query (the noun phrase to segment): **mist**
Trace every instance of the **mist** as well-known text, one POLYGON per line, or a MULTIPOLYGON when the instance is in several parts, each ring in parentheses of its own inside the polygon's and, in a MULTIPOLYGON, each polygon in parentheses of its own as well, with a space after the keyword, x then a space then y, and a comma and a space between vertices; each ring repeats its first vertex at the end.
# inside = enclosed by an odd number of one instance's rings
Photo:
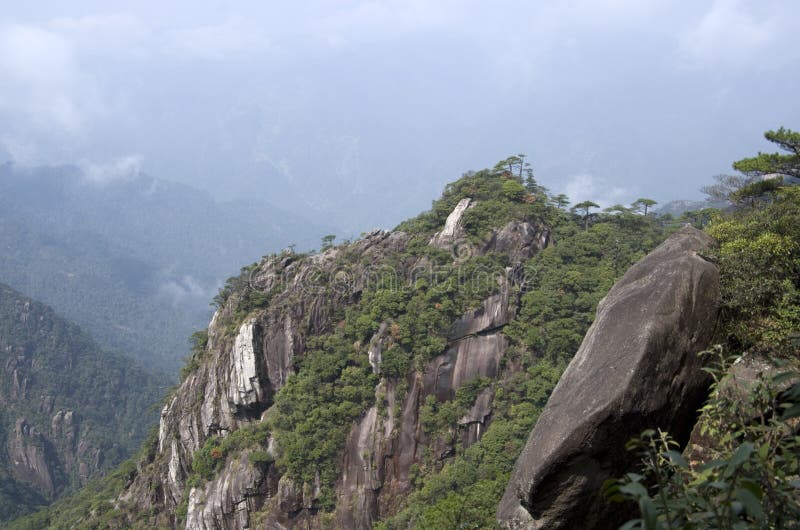
POLYGON ((20 165, 77 164, 97 183, 137 172, 193 185, 224 201, 245 198, 294 210, 348 238, 375 227, 388 228, 428 207, 444 185, 467 170, 484 168, 512 153, 526 153, 538 180, 552 191, 567 193, 573 202, 590 199, 606 205, 648 196, 660 201, 701 197, 698 188, 742 156, 771 147, 760 136, 766 129, 797 126, 798 48, 793 44, 800 11, 792 0, 755 2, 725 0, 685 3, 608 0, 548 4, 521 2, 302 2, 283 7, 256 2, 220 3, 158 2, 45 2, 7 6, 0 18, 0 160, 20 165))

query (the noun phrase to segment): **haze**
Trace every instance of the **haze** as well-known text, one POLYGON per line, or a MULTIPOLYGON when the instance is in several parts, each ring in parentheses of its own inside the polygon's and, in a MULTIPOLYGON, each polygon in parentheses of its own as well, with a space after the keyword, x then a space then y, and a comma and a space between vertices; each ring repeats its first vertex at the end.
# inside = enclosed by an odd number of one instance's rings
POLYGON ((646 196, 660 200, 701 197, 697 189, 740 157, 772 148, 759 138, 767 128, 800 127, 796 34, 800 9, 795 1, 650 2, 617 0, 563 2, 405 2, 209 2, 38 2, 6 4, 0 18, 0 162, 11 159, 16 165, 77 164, 98 183, 139 172, 204 188, 220 199, 248 198, 294 210, 350 237, 373 227, 388 227, 428 207, 444 185, 467 170, 489 166, 511 153, 527 153, 539 181, 552 191, 567 193, 574 202, 590 198, 605 205, 646 196))

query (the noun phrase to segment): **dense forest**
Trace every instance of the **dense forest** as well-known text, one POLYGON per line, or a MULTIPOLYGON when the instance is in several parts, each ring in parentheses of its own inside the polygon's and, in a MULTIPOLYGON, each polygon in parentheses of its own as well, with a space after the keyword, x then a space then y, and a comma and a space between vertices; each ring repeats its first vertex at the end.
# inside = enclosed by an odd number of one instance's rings
POLYGON ((45 505, 65 493, 74 491, 92 479, 115 467, 134 452, 155 422, 157 415, 153 407, 169 385, 169 378, 152 375, 130 359, 104 351, 81 329, 57 315, 53 310, 0 284, 0 406, 0 445, 8 456, 0 464, 0 521, 9 519, 45 505))

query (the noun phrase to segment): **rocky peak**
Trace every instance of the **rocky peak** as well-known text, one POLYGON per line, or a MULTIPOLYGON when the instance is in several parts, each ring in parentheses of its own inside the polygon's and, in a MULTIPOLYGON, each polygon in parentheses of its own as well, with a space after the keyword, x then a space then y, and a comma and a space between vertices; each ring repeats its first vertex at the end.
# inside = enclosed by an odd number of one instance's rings
MULTIPOLYGON (((159 509, 174 525, 174 514, 181 502, 186 503, 186 528, 246 528, 257 520, 282 528, 304 523, 315 529, 326 526, 318 516, 322 476, 303 484, 278 472, 276 465, 261 466, 248 461, 248 454, 259 454, 260 449, 246 448, 234 458, 225 458, 211 479, 198 484, 191 478, 198 453, 209 444, 222 444, 242 431, 269 421, 275 397, 307 353, 307 343, 314 336, 332 333, 349 322, 342 317, 382 280, 397 289, 413 278, 421 263, 418 257, 406 254, 412 234, 374 230, 355 242, 331 248, 313 256, 283 255, 268 258, 242 275, 241 287, 216 311, 208 330, 208 342, 196 369, 190 373, 162 412, 154 471, 138 475, 120 502, 132 502, 141 510, 159 509), (262 302, 243 315, 241 307, 255 296, 262 302), (160 499, 149 494, 154 481, 163 485, 160 499)), ((386 378, 383 369, 387 355, 397 355, 398 323, 383 320, 368 340, 353 345, 354 350, 363 353, 376 380, 373 403, 349 429, 339 463, 334 516, 340 528, 369 529, 397 498, 410 492, 412 470, 432 449, 443 458, 454 453, 456 439, 466 448, 478 441, 491 418, 492 388, 485 388, 462 416, 458 435, 448 440, 430 437, 421 427, 420 411, 430 396, 442 402, 452 400, 463 385, 478 378, 495 379, 503 375, 500 360, 508 346, 502 330, 517 309, 510 305, 508 270, 501 269, 500 281, 478 307, 455 316, 444 332, 441 352, 404 377, 386 378)), ((528 223, 498 228, 491 249, 520 258, 548 245, 547 231, 528 223)), ((473 202, 468 198, 459 201, 429 245, 443 248, 464 237, 460 219, 473 202)), ((270 441, 268 454, 276 455, 275 442, 270 441)))

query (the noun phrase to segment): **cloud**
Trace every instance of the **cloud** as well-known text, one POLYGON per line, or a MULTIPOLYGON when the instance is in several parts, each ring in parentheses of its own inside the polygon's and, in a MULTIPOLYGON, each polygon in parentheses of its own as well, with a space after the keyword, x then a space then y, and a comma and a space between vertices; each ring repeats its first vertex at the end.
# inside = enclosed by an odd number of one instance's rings
POLYGON ((155 36, 152 28, 137 16, 126 13, 114 13, 110 14, 97 14, 80 17, 60 17, 50 20, 46 25, 49 30, 69 40, 72 45, 80 51, 95 54, 101 51, 103 55, 117 61, 123 58, 132 58, 144 59, 151 55, 150 47, 152 47, 155 36))
MULTIPOLYGON (((197 279, 190 275, 186 275, 180 278, 173 278, 163 281, 159 286, 159 295, 170 301, 175 308, 185 303, 195 304, 199 301, 204 301, 210 299, 214 294, 215 288, 202 285, 197 279)), ((162 271, 162 274, 169 274, 168 272, 162 271)))
POLYGON ((704 67, 712 65, 730 68, 749 66, 752 62, 762 57, 781 33, 781 23, 774 10, 769 10, 767 15, 759 16, 749 10, 738 0, 715 0, 711 7, 696 24, 689 27, 682 35, 679 42, 680 50, 683 54, 689 66, 704 67))
POLYGON ((269 46, 269 41, 261 28, 251 21, 240 16, 232 16, 220 24, 204 26, 175 30, 168 33, 164 49, 165 53, 185 58, 207 60, 222 60, 227 59, 234 55, 250 53, 262 50, 269 46))
POLYGON ((75 96, 82 82, 73 48, 70 42, 57 34, 37 27, 14 25, 0 28, 0 71, 4 72, 0 86, 0 113, 20 117, 26 116, 38 128, 56 128, 72 133, 77 132, 83 126, 82 103, 75 96))
POLYGON ((575 175, 570 178, 565 188, 564 192, 574 204, 586 200, 590 200, 600 205, 601 209, 615 204, 622 203, 631 202, 632 195, 629 190, 618 186, 614 186, 604 178, 597 177, 587 173, 575 175))
POLYGON ((83 172, 84 179, 92 183, 99 184, 104 184, 115 181, 131 179, 141 174, 142 158, 140 155, 128 155, 114 160, 108 163, 99 163, 88 161, 84 161, 79 164, 83 172))
POLYGON ((307 30, 314 35, 331 45, 336 46, 352 41, 375 40, 386 40, 414 32, 450 28, 455 27, 462 18, 464 10, 459 9, 458 5, 450 1, 434 2, 420 0, 386 1, 380 2, 371 0, 364 2, 359 2, 345 9, 339 9, 310 20, 307 24, 307 30))

